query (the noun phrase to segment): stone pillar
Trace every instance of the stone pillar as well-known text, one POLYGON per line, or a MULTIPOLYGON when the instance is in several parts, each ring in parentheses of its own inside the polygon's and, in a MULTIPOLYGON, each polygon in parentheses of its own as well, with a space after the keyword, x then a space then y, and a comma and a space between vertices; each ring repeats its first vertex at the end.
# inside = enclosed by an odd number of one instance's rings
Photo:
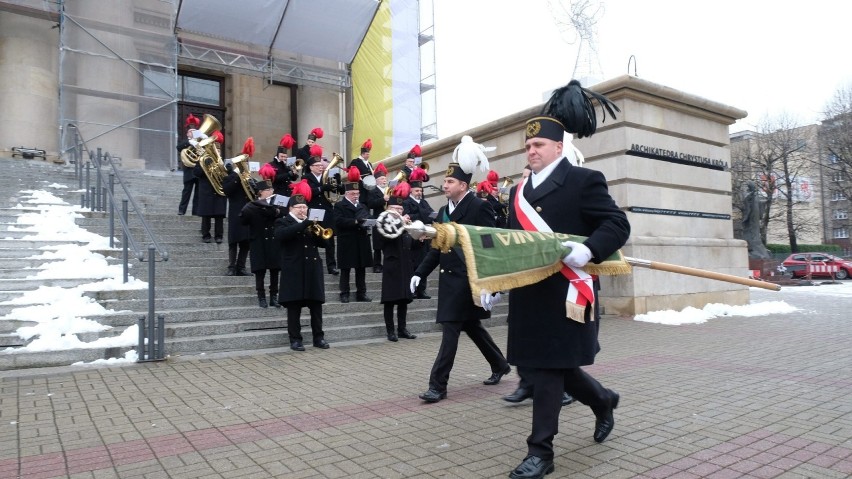
POLYGON ((22 146, 47 150, 48 158, 57 159, 58 139, 55 127, 58 117, 58 78, 56 73, 58 69, 58 29, 53 28, 56 22, 7 12, 0 14, 0 79, 0 111, 4 112, 0 118, 0 155, 11 155, 11 147, 22 146))
MULTIPOLYGON (((699 268, 748 278, 747 243, 733 238, 729 137, 729 126, 747 115, 744 111, 634 77, 625 75, 593 86, 594 90, 609 97, 622 109, 617 121, 600 125, 595 136, 575 142, 586 157, 586 166, 604 172, 616 202, 627 212, 632 230, 630 238, 623 250, 626 256, 699 268)), ((749 300, 748 288, 740 285, 634 267, 634 273, 630 276, 601 278, 606 313, 629 315, 668 309, 679 310, 687 306, 700 308, 709 303, 746 304, 749 300)))

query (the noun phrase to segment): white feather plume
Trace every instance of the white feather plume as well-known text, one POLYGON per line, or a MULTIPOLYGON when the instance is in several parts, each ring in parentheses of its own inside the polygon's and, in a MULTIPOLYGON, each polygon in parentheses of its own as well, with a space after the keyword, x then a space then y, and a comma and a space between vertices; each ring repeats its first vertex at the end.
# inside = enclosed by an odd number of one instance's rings
POLYGON ((458 163, 462 170, 468 174, 472 174, 478 166, 481 171, 489 171, 489 163, 485 151, 493 151, 496 147, 486 147, 473 141, 472 137, 468 135, 464 135, 461 139, 460 144, 455 148, 452 156, 453 162, 458 163))

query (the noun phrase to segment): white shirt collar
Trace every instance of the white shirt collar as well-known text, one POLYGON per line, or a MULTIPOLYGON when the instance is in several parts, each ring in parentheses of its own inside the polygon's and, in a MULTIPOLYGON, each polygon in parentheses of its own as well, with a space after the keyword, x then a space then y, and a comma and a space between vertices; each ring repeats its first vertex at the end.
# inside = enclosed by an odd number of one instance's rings
POLYGON ((540 171, 539 173, 531 172, 530 176, 530 180, 533 188, 537 187, 546 180, 553 171, 561 162, 565 160, 565 157, 564 157, 552 162, 552 163, 540 171))
POLYGON ((471 193, 469 189, 465 194, 458 202, 454 204, 452 200, 448 201, 448 209, 447 207, 448 214, 452 214, 452 213, 458 204, 462 202, 467 195, 471 193))
POLYGON ((299 219, 296 215, 291 212, 288 214, 292 217, 299 223, 303 222, 304 220, 299 219))

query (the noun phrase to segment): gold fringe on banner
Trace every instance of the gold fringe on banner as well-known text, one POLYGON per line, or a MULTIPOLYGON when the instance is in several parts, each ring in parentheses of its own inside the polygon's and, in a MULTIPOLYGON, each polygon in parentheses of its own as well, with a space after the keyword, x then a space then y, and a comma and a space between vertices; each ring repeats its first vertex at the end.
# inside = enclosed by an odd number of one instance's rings
MULTIPOLYGON (((585 308, 573 303, 567 301, 565 302, 566 310, 566 317, 572 320, 576 321, 580 323, 585 323, 584 317, 585 315, 585 308)), ((594 322, 594 316, 592 313, 591 318, 594 322)))

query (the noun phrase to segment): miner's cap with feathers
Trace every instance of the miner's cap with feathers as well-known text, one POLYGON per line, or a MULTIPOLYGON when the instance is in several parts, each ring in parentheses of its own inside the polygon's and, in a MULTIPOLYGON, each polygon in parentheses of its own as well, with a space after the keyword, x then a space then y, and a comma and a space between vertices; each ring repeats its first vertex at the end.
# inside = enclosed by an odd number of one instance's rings
POLYGON ((466 135, 461 138, 460 144, 454 149, 452 156, 452 161, 448 167, 446 177, 452 177, 469 184, 473 174, 477 168, 483 171, 489 171, 489 165, 487 157, 485 153, 488 151, 493 151, 496 147, 486 147, 473 141, 472 137, 466 135))
POLYGON ((597 115, 594 100, 600 105, 602 116, 602 123, 606 121, 607 111, 613 119, 616 119, 615 111, 620 111, 617 105, 603 95, 584 88, 578 80, 571 80, 568 84, 555 90, 541 111, 541 115, 529 120, 526 127, 526 138, 541 137, 557 141, 563 141, 563 130, 579 138, 589 137, 595 133, 597 126, 597 115))

